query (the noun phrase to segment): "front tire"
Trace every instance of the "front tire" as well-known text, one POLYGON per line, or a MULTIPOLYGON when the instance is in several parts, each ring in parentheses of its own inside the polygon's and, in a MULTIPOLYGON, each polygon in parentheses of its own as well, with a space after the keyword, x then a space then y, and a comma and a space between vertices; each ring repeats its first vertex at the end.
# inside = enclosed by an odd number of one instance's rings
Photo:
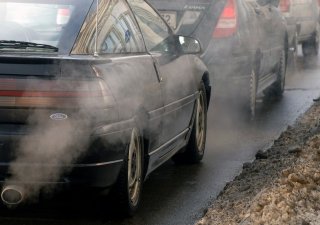
POLYGON ((284 49, 281 53, 281 57, 279 63, 279 67, 277 73, 277 80, 270 88, 267 92, 267 95, 270 97, 278 97, 282 96, 283 92, 284 92, 285 84, 286 71, 287 67, 286 56, 285 50, 284 49))
POLYGON ((205 150, 206 137, 207 129, 207 101, 206 90, 202 81, 200 86, 199 96, 196 101, 195 106, 195 116, 190 137, 187 145, 184 152, 178 153, 172 157, 173 161, 178 164, 183 163, 195 164, 200 162, 203 158, 205 150))
POLYGON ((115 188, 116 196, 115 200, 118 207, 118 211, 127 216, 132 216, 138 208, 140 203, 140 199, 143 183, 143 150, 142 146, 141 139, 138 129, 134 128, 131 133, 130 141, 128 145, 124 161, 115 188))
POLYGON ((256 113, 257 95, 257 75, 255 69, 252 69, 250 77, 249 87, 249 91, 248 102, 250 115, 253 119, 255 117, 256 113))

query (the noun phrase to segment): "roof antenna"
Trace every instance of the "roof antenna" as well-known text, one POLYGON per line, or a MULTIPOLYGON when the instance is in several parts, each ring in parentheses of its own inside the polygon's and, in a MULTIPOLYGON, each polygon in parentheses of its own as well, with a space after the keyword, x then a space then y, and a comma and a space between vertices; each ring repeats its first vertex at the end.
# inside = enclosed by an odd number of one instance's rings
POLYGON ((95 34, 95 46, 94 57, 98 57, 99 56, 98 51, 98 45, 97 47, 98 43, 97 45, 98 39, 98 21, 99 5, 99 0, 96 0, 96 20, 95 31, 96 29, 95 34))

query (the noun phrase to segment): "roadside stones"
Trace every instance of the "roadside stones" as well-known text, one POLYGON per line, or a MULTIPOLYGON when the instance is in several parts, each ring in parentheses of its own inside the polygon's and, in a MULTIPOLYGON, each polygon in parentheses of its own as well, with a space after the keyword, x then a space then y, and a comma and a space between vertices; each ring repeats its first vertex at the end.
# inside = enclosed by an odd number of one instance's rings
POLYGON ((302 220, 301 225, 310 225, 310 223, 304 220, 302 220))
POLYGON ((294 173, 293 173, 289 175, 288 178, 289 181, 296 182, 302 184, 307 184, 308 182, 304 176, 300 174, 294 173))
POLYGON ((249 185, 245 185, 247 186, 241 186, 239 189, 240 192, 244 192, 250 189, 252 187, 249 185))
POLYGON ((318 149, 319 149, 320 145, 320 137, 319 136, 315 136, 312 140, 311 138, 310 144, 309 144, 311 148, 318 149))
POLYGON ((320 180, 320 172, 315 172, 313 175, 313 179, 317 184, 320 180))
POLYGON ((291 145, 288 149, 288 153, 293 154, 301 153, 302 151, 301 147, 298 145, 293 145, 292 147, 291 145))
POLYGON ((243 165, 243 169, 247 169, 251 167, 252 163, 246 162, 248 163, 244 163, 243 165))
POLYGON ((281 172, 282 176, 287 178, 293 171, 292 168, 287 168, 289 169, 286 169, 281 172))
POLYGON ((256 159, 267 159, 268 157, 267 152, 265 152, 261 150, 259 150, 256 154, 256 156, 255 154, 256 159))

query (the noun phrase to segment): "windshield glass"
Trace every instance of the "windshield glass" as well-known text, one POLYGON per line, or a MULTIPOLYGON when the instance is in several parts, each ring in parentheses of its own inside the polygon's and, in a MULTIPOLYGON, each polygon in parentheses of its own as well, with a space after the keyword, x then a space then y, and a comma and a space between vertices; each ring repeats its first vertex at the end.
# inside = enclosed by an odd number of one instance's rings
POLYGON ((52 52, 54 48, 56 52, 69 51, 73 44, 70 41, 74 39, 78 32, 74 32, 79 30, 84 19, 91 5, 92 1, 88 0, 63 0, 65 1, 33 0, 22 1, 16 0, 0 0, 0 41, 3 41, 0 45, 0 51, 25 51, 30 52, 37 51, 52 52), (33 43, 31 45, 25 44, 27 42, 33 43), (11 41, 9 45, 5 41, 11 41), (12 45, 12 41, 17 42, 12 45), (65 40, 67 36, 69 40, 65 40), (23 41, 23 45, 19 44, 23 41), (77 18, 76 20, 72 18, 77 18))

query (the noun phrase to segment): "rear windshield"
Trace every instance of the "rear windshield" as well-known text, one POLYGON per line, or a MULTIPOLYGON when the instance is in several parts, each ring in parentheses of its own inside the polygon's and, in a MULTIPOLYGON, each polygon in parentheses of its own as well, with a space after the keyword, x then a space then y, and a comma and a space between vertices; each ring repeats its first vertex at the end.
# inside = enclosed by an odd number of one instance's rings
POLYGON ((69 53, 83 22, 89 10, 93 0, 0 0, 0 52, 50 52, 69 53))

